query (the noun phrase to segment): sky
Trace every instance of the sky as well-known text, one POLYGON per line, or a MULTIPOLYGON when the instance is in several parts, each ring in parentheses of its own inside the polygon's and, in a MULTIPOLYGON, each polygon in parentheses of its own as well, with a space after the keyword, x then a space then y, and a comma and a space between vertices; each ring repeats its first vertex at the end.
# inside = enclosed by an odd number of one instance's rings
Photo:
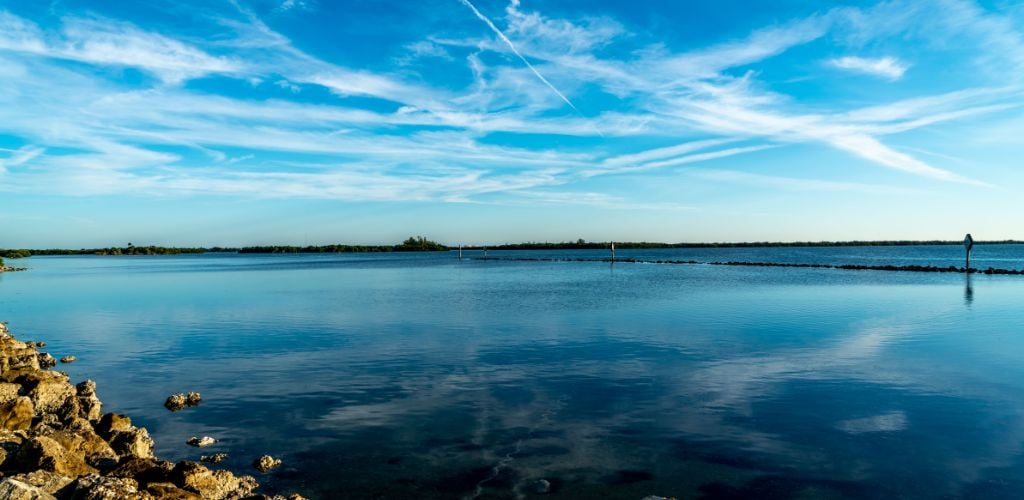
POLYGON ((1024 3, 955 1, 822 2, 530 0, 256 0, 150 1, 0 0, 0 247, 89 247, 127 244, 204 245, 391 243, 418 234, 450 245, 535 241, 798 241, 906 239, 1024 239, 1024 3))

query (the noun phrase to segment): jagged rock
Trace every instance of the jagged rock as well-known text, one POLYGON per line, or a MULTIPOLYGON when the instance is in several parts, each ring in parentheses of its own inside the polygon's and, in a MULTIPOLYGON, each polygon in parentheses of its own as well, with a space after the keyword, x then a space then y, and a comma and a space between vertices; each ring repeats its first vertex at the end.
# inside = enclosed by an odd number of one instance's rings
POLYGON ((200 500, 203 498, 192 492, 183 489, 169 482, 162 482, 160 483, 152 483, 148 485, 146 491, 157 499, 164 500, 200 500))
POLYGON ((203 462, 216 464, 228 458, 228 454, 224 453, 216 453, 211 455, 203 455, 200 457, 200 461, 203 462))
POLYGON ((0 357, 0 373, 3 373, 5 380, 9 382, 19 375, 24 372, 34 372, 40 370, 39 358, 35 350, 29 347, 19 347, 15 345, 13 346, 5 346, 0 357))
POLYGON ((253 467, 262 472, 266 472, 281 465, 282 461, 279 459, 275 459, 269 455, 264 455, 256 459, 253 463, 253 467))
POLYGON ((78 402, 80 409, 79 416, 93 422, 97 421, 101 418, 102 404, 95 392, 96 385, 94 381, 90 380, 86 380, 76 385, 76 391, 78 398, 78 402))
POLYGON ((273 496, 262 494, 255 495, 248 497, 242 500, 309 500, 304 497, 296 493, 293 493, 286 496, 282 495, 273 495, 273 496))
POLYGON ((95 428, 97 433, 107 439, 110 440, 114 432, 125 431, 130 430, 133 426, 130 417, 121 414, 113 413, 107 413, 100 419, 95 428))
POLYGON ((86 421, 79 419, 74 424, 73 428, 67 428, 59 430, 39 430, 40 434, 57 441, 64 449, 69 456, 73 456, 77 460, 81 460, 93 467, 100 469, 108 469, 117 464, 118 456, 109 444, 93 431, 86 421), (84 427, 81 423, 85 423, 84 427))
POLYGON ((181 410, 185 407, 187 403, 186 397, 183 393, 179 393, 168 396, 164 404, 165 407, 172 412, 181 410))
POLYGON ((10 402, 0 405, 0 428, 7 430, 26 430, 30 428, 35 410, 35 406, 30 398, 24 396, 20 396, 10 402))
POLYGON ((76 476, 98 472, 97 470, 85 463, 83 458, 73 453, 69 453, 59 442, 51 438, 43 436, 36 436, 23 443, 18 453, 18 460, 24 470, 44 470, 61 474, 67 476, 76 476))
MULTIPOLYGON (((17 341, 4 330, 0 332, 0 472, 0 499, 28 499, 97 500, 128 498, 148 500, 183 499, 214 499, 237 500, 252 494, 258 484, 252 476, 236 476, 226 470, 213 471, 195 462, 172 463, 155 459, 153 455, 153 442, 146 429, 133 426, 129 417, 112 413, 102 414, 95 382, 87 380, 73 386, 64 372, 47 370, 56 363, 50 354, 37 352, 37 343, 17 341)), ((168 408, 194 406, 200 403, 202 397, 196 392, 168 397, 168 408)), ((227 457, 219 452, 202 459, 215 463, 227 457)), ((268 456, 259 462, 273 468, 281 463, 268 456)), ((215 441, 212 437, 195 439, 197 445, 208 445, 215 441)), ((61 362, 71 361, 74 357, 64 357, 61 362)))
POLYGON ((549 493, 551 489, 551 482, 545 479, 540 479, 532 484, 532 489, 534 493, 540 494, 544 494, 549 493))
POLYGON ((8 500, 56 500, 56 497, 44 491, 40 488, 12 478, 8 478, 0 482, 0 498, 8 500))
POLYGON ((201 437, 192 437, 185 442, 189 445, 196 447, 204 447, 209 446, 216 443, 218 440, 209 436, 205 436, 201 437))
POLYGON ((115 477, 134 478, 139 484, 140 488, 144 488, 151 483, 165 483, 170 481, 170 474, 174 467, 173 463, 165 461, 153 459, 132 457, 121 461, 117 466, 110 471, 107 475, 111 477, 115 477))
POLYGON ((144 498, 139 492, 137 482, 129 478, 120 478, 106 477, 95 474, 90 474, 78 478, 69 488, 68 494, 62 495, 69 500, 114 500, 144 498))
POLYGON ((66 364, 71 363, 77 360, 76 356, 71 355, 67 355, 60 358, 59 361, 66 364))
POLYGON ((60 372, 50 371, 38 371, 21 377, 15 381, 22 384, 35 405, 37 414, 42 414, 55 412, 67 403, 68 399, 75 397, 75 391, 69 383, 67 375, 60 372))
POLYGON ((4 382, 0 384, 0 404, 5 404, 16 399, 20 394, 21 386, 20 384, 8 383, 4 382))
POLYGON ((219 499, 244 497, 249 495, 258 485, 253 477, 249 476, 237 477, 227 471, 220 470, 212 471, 199 463, 187 461, 177 463, 171 474, 172 481, 177 486, 198 494, 204 498, 219 499))
POLYGON ((76 391, 78 396, 81 397, 96 396, 96 383, 92 380, 88 379, 76 385, 76 391))
POLYGON ((43 353, 37 354, 39 366, 43 369, 50 368, 56 366, 56 361, 54 357, 48 353, 43 353))
POLYGON ((15 468, 17 455, 23 441, 24 431, 13 432, 4 430, 0 430, 0 469, 7 470, 15 468))
POLYGON ((145 428, 133 428, 123 431, 114 431, 110 444, 116 453, 122 456, 126 456, 144 458, 154 458, 153 449, 154 443, 148 432, 145 428))
POLYGON ((49 494, 54 495, 75 480, 69 477, 48 471, 39 470, 28 473, 20 474, 11 477, 11 478, 36 487, 49 494))

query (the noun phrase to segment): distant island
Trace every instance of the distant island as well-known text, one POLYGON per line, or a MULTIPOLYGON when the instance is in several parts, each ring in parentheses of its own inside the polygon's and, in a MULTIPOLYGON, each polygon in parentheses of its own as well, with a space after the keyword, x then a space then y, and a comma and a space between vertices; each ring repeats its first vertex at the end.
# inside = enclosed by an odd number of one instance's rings
MULTIPOLYGON (((394 245, 354 245, 342 244, 295 246, 281 245, 253 246, 236 248, 228 247, 186 247, 136 246, 130 243, 124 247, 82 249, 0 249, 0 267, 4 266, 2 258, 16 259, 33 256, 58 255, 95 255, 118 256, 199 254, 216 252, 248 254, 297 253, 361 253, 394 252, 435 252, 456 250, 460 248, 464 250, 561 250, 608 249, 612 242, 589 242, 582 239, 564 242, 540 242, 508 243, 496 245, 476 245, 452 246, 434 242, 419 235, 394 245)), ((788 247, 896 246, 963 245, 961 240, 885 240, 880 241, 753 242, 671 243, 649 242, 615 242, 616 249, 721 248, 788 247)), ((975 241, 975 245, 1010 244, 1024 244, 1023 240, 997 240, 993 241, 975 241)))

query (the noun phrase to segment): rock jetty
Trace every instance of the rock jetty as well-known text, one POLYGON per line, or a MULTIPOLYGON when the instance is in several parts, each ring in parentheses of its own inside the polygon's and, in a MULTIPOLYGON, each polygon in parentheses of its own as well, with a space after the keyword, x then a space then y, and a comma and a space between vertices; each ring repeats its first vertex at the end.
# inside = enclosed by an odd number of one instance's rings
POLYGON ((170 499, 302 499, 299 495, 271 497, 255 494, 258 484, 253 476, 237 476, 227 470, 215 470, 194 461, 170 462, 158 459, 153 452, 154 443, 145 428, 134 426, 129 416, 102 412, 102 404, 97 395, 95 382, 88 380, 72 386, 66 373, 51 370, 53 357, 37 351, 36 343, 18 341, 10 334, 6 325, 0 322, 0 498, 49 500, 66 499, 100 500, 125 498, 151 500, 170 499))

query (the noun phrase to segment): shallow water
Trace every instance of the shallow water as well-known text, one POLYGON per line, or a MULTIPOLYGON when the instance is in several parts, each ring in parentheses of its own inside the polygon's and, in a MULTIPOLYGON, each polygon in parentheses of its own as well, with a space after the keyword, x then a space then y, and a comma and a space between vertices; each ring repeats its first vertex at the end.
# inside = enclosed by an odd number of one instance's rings
MULTIPOLYGON (((125 413, 152 431, 161 457, 196 459, 201 452, 184 444, 194 434, 222 439, 201 453, 228 452, 227 468, 251 474, 250 461, 264 452, 283 457, 285 466, 259 478, 272 491, 297 491, 315 498, 533 498, 546 479, 550 498, 641 498, 647 495, 730 498, 1020 497, 1024 492, 1024 308, 1024 277, 811 269, 551 262, 458 261, 452 254, 214 255, 158 257, 35 257, 15 262, 32 270, 0 275, 0 315, 20 337, 46 341, 52 355, 76 354, 78 362, 62 366, 75 380, 94 378, 107 410, 125 413), (173 414, 161 407, 168 393, 200 390, 204 404, 173 414)), ((619 251, 620 257, 832 263, 958 265, 962 247, 845 247, 834 249, 728 249, 619 251)), ((1024 246, 978 246, 971 264, 979 267, 1024 268, 1024 246)), ((589 256, 595 252, 562 252, 555 255, 589 256)))

